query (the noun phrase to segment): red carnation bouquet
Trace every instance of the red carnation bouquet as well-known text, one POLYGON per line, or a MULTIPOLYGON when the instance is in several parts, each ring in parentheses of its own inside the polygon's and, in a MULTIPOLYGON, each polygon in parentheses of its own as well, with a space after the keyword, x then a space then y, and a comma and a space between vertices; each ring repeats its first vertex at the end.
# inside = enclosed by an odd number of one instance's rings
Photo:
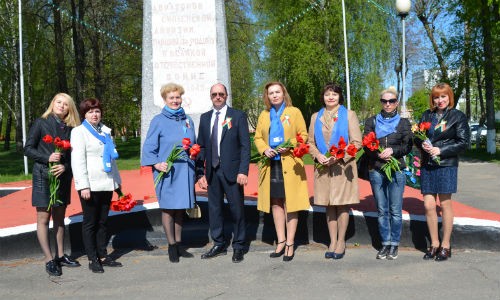
MULTIPOLYGON (((309 153, 309 145, 305 143, 304 139, 302 137, 298 132, 296 135, 296 139, 297 143, 293 144, 290 139, 282 143, 275 147, 274 148, 274 149, 285 148, 293 148, 292 153, 294 157, 301 158, 306 154, 309 153)), ((261 169, 271 160, 266 155, 262 154, 259 159, 258 163, 257 163, 259 171, 263 170, 261 169)))
MULTIPOLYGON (((49 181, 49 191, 50 193, 48 206, 47 211, 49 211, 52 206, 57 203, 63 204, 62 202, 58 197, 58 192, 60 184, 59 178, 55 176, 52 172, 52 167, 60 162, 50 162, 49 165, 48 177, 49 181)), ((55 150, 56 153, 60 153, 67 150, 71 150, 71 145, 69 140, 63 140, 59 137, 54 138, 50 135, 46 134, 42 139, 45 143, 50 144, 54 144, 55 150)))
POLYGON ((296 138, 297 142, 296 146, 293 150, 293 156, 298 158, 302 158, 305 154, 309 153, 309 145, 305 143, 305 142, 300 134, 296 134, 296 138))
POLYGON ((119 197, 118 200, 112 201, 111 200, 110 209, 113 211, 118 211, 116 212, 123 211, 130 211, 137 203, 137 201, 133 199, 131 194, 129 193, 128 193, 124 195, 120 188, 115 190, 119 197))
MULTIPOLYGON (((425 143, 432 147, 432 143, 426 134, 428 130, 429 130, 431 126, 431 122, 422 122, 419 124, 414 124, 411 129, 414 134, 414 136, 418 138, 424 142, 422 143, 425 143)), ((438 164, 440 164, 440 157, 438 156, 432 156, 433 161, 434 161, 438 164)))
POLYGON ((175 144, 172 149, 172 150, 166 160, 167 165, 167 169, 165 172, 161 171, 155 179, 154 185, 155 189, 164 174, 168 174, 175 160, 179 159, 188 153, 189 155, 189 159, 194 160, 197 156, 200 153, 201 149, 200 145, 196 144, 191 145, 191 140, 188 138, 184 138, 181 143, 182 143, 182 148, 175 144))
MULTIPOLYGON (((330 148, 325 154, 327 158, 331 157, 335 157, 338 161, 338 159, 342 159, 344 158, 346 153, 352 157, 355 157, 358 150, 354 144, 350 143, 351 144, 347 145, 343 137, 344 136, 341 136, 337 145, 338 146, 332 145, 330 148)), ((325 167, 326 166, 318 162, 314 165, 316 169, 321 169, 325 167)))
MULTIPOLYGON (((377 151, 381 152, 384 151, 384 148, 380 147, 380 141, 376 138, 376 134, 372 131, 363 138, 363 146, 367 148, 371 151, 377 151)), ((392 171, 401 171, 399 166, 400 162, 392 156, 389 161, 384 164, 381 169, 386 175, 388 179, 392 182, 392 171)), ((358 152, 356 159, 358 160, 364 152, 364 148, 358 152)))

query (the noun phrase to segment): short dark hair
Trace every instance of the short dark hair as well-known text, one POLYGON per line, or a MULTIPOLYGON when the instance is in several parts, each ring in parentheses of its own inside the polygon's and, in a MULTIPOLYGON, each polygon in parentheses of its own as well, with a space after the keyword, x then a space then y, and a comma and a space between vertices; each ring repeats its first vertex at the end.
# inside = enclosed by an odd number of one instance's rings
POLYGON ((341 106, 344 102, 344 100, 342 88, 341 86, 335 83, 328 83, 323 87, 322 92, 320 97, 320 101, 324 106, 324 96, 327 91, 332 91, 339 94, 339 103, 341 106))
POLYGON ((80 116, 82 120, 85 119, 85 115, 89 110, 97 108, 101 111, 101 114, 103 112, 100 100, 96 98, 87 98, 81 102, 79 106, 79 110, 80 116))

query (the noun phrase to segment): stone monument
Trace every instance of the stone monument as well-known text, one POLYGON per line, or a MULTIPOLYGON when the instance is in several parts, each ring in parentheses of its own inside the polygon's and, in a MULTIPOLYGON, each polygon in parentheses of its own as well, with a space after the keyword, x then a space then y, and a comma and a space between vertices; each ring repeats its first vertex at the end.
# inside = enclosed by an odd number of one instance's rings
POLYGON ((151 119, 160 112, 164 105, 160 92, 161 86, 169 82, 174 82, 183 86, 185 90, 183 97, 183 108, 194 120, 197 132, 201 114, 211 109, 212 105, 209 95, 211 86, 216 83, 222 83, 226 85, 229 94, 228 103, 230 103, 231 94, 228 51, 226 30, 224 0, 144 0, 143 42, 142 51, 142 100, 141 123, 141 149, 148 130, 151 119))

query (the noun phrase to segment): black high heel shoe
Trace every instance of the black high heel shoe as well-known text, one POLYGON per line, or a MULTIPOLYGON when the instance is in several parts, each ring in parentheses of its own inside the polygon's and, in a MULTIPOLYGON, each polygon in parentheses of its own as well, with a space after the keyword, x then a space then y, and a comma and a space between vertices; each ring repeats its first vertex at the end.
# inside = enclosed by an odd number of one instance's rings
MULTIPOLYGON (((274 252, 269 255, 272 258, 277 258, 282 256, 285 252, 286 244, 285 247, 283 247, 281 251, 277 252, 276 251, 276 250, 274 252)), ((286 240, 285 240, 281 242, 278 242, 276 245, 276 249, 278 248, 278 245, 282 244, 286 242, 286 240)))
MULTIPOLYGON (((293 260, 295 253, 294 251, 293 254, 291 256, 285 255, 283 256, 283 260, 284 262, 288 262, 292 260, 293 260)), ((291 246, 293 250, 294 244, 289 245, 285 244, 285 248, 283 249, 286 249, 285 253, 288 254, 288 250, 291 246)))
POLYGON ((435 259, 437 252, 439 251, 439 247, 435 247, 431 246, 427 251, 422 259, 427 260, 435 259))
POLYGON ((437 254, 435 258, 435 261, 444 261, 451 257, 451 247, 447 248, 441 248, 439 252, 437 254))

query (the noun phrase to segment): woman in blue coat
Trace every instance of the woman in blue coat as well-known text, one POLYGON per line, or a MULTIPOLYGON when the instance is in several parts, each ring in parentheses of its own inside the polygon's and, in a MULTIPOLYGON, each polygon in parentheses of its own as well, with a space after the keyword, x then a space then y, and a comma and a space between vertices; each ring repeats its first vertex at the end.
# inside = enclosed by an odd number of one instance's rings
POLYGON ((169 170, 166 161, 173 148, 183 148, 183 139, 188 138, 193 144, 196 140, 193 121, 185 113, 181 106, 184 90, 182 86, 174 83, 169 83, 161 87, 161 95, 165 102, 165 106, 160 113, 152 119, 143 147, 141 163, 142 166, 151 166, 153 170, 153 177, 156 184, 155 188, 156 194, 162 214, 162 222, 169 245, 168 253, 170 262, 178 262, 180 257, 193 257, 193 255, 180 246, 182 240, 181 235, 185 209, 193 208, 195 200, 195 171, 194 162, 189 156, 189 151, 182 151, 181 157, 173 162, 169 170), (158 175, 162 177, 157 181, 158 175))

